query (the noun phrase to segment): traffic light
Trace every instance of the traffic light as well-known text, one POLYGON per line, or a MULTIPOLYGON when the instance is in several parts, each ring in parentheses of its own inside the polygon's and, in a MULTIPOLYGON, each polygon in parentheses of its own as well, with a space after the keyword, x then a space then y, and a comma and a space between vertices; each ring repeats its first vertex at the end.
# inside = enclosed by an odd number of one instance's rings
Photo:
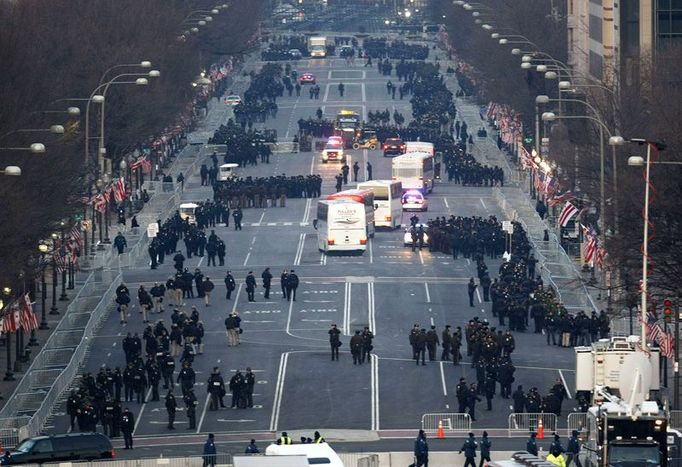
POLYGON ((673 316, 673 301, 669 298, 665 298, 663 301, 663 312, 664 318, 666 322, 670 322, 673 316))

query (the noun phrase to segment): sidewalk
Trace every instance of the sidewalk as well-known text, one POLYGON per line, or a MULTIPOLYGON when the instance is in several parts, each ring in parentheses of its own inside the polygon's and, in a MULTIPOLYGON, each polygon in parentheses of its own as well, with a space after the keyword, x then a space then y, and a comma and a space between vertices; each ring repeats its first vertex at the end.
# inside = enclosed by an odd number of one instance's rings
MULTIPOLYGON (((105 245, 105 249, 96 251, 95 259, 89 261, 88 270, 76 273, 74 281, 75 288, 67 291, 68 301, 58 301, 61 290, 61 274, 59 280, 56 302, 60 315, 49 315, 52 299, 51 276, 46 278, 47 285, 46 314, 49 330, 36 330, 37 346, 29 347, 29 336, 24 336, 24 347, 35 354, 32 360, 22 364, 15 363, 17 333, 12 334, 10 346, 11 356, 11 368, 14 373, 14 381, 0 381, 0 394, 5 398, 0 401, 0 436, 4 442, 6 437, 26 436, 38 432, 52 410, 65 396, 65 392, 73 382, 73 377, 66 379, 67 372, 76 376, 82 363, 87 359, 88 349, 85 338, 100 324, 101 318, 111 311, 113 302, 109 296, 115 282, 116 270, 126 266, 145 252, 148 240, 145 227, 149 223, 168 216, 177 208, 181 194, 179 185, 175 183, 173 191, 164 191, 161 182, 147 182, 152 195, 150 200, 137 215, 141 228, 136 232, 125 232, 129 246, 123 255, 115 254, 111 245, 105 245), (32 417, 31 424, 26 428, 32 417)), ((201 149, 218 126, 226 122, 233 110, 220 99, 214 99, 208 104, 207 114, 199 124, 197 132, 204 132, 208 137, 198 145, 188 145, 179 152, 167 171, 175 178, 182 171, 188 180, 198 168, 203 157, 201 149)), ((234 88, 242 92, 248 85, 248 78, 241 77, 241 69, 235 73, 236 80, 234 88)), ((3 344, 0 348, 0 368, 6 368, 6 348, 3 344)), ((40 321, 41 313, 41 292, 37 290, 35 310, 40 321)), ((253 54, 243 65, 250 66, 255 59, 253 54)), ((111 226, 110 233, 115 236, 116 226, 111 226)))
MULTIPOLYGON (((470 153, 481 163, 491 166, 496 165, 503 168, 505 175, 505 186, 493 188, 493 196, 507 219, 521 222, 533 246, 538 263, 539 270, 544 282, 551 285, 556 291, 559 299, 570 312, 575 313, 582 310, 588 313, 606 308, 606 300, 602 300, 598 289, 585 286, 590 275, 580 271, 579 267, 566 253, 560 245, 555 230, 555 226, 543 221, 535 211, 534 202, 523 188, 528 186, 518 169, 511 164, 503 151, 498 148, 496 143, 497 131, 481 117, 481 108, 470 98, 456 98, 457 119, 466 122, 470 133, 475 135, 479 128, 484 127, 488 133, 485 138, 474 136, 474 143, 470 153), (545 231, 549 232, 549 241, 543 241, 545 231)), ((455 76, 447 78, 448 85, 453 93, 459 89, 455 76)), ((441 68, 447 68, 453 62, 441 61, 441 68)))

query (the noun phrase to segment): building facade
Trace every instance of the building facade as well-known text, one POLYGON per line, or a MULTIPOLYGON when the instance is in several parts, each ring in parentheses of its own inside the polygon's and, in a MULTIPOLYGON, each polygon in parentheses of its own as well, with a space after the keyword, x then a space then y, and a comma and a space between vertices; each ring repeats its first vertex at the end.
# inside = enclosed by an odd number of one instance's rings
POLYGON ((682 0, 567 0, 568 49, 568 64, 579 74, 607 82, 616 82, 620 79, 630 82, 638 78, 638 63, 656 55, 656 50, 675 45, 682 45, 682 0))

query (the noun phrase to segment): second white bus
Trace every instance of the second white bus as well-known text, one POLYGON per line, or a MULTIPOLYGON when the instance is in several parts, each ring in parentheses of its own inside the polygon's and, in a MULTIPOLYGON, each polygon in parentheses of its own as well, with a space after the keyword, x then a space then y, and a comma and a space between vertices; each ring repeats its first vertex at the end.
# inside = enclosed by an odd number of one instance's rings
POLYGON ((366 251, 368 238, 365 206, 359 202, 348 199, 336 199, 334 200, 322 200, 318 201, 317 217, 314 225, 317 231, 318 241, 318 249, 323 252, 336 251, 366 251))
POLYGON ((428 192, 432 192, 434 183, 434 158, 432 154, 420 152, 411 152, 396 157, 392 159, 392 180, 398 181, 402 182, 402 188, 403 192, 411 190, 418 190, 424 195, 428 192))
POLYGON ((374 213, 374 222, 376 227, 383 227, 396 228, 401 226, 402 222, 402 207, 401 203, 402 189, 402 182, 393 180, 371 180, 373 181, 362 182, 357 185, 358 190, 371 190, 374 194, 374 201, 376 209, 374 213))

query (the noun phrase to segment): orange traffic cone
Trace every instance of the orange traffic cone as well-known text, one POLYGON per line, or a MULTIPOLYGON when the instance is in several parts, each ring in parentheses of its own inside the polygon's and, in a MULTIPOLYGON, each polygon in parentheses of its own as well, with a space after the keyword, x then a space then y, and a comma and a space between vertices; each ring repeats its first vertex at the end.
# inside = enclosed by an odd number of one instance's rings
POLYGON ((537 436, 538 439, 544 439, 544 429, 542 419, 540 418, 538 423, 537 436))
POLYGON ((444 439, 444 431, 442 421, 443 420, 439 420, 437 435, 437 438, 440 439, 444 439))

